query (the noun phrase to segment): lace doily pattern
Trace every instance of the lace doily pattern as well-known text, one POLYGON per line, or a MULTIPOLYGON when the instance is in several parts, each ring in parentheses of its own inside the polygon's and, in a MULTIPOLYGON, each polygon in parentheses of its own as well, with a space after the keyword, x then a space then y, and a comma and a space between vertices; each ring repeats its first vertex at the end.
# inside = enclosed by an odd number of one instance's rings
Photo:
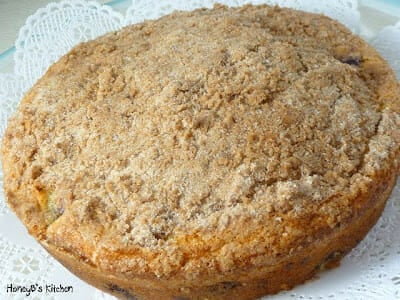
MULTIPOLYGON (((176 1, 158 0, 133 0, 124 16, 105 5, 81 0, 64 0, 41 9, 27 19, 26 23, 21 29, 15 45, 16 51, 14 59, 15 69, 13 74, 0 74, 0 138, 6 127, 7 119, 14 110, 23 95, 46 70, 55 61, 75 45, 126 25, 157 18, 176 10, 190 10, 201 7, 212 7, 216 2, 232 6, 237 6, 249 3, 258 4, 264 3, 273 4, 325 14, 338 20, 356 33, 360 31, 360 16, 357 0, 220 0, 180 0, 176 1)), ((343 261, 341 267, 318 275, 320 279, 311 281, 294 289, 268 298, 276 300, 291 299, 360 299, 392 300, 400 299, 400 236, 397 231, 400 226, 400 182, 398 182, 381 219, 362 242, 343 261)), ((25 286, 46 284, 54 280, 74 285, 75 293, 64 299, 78 299, 109 300, 114 298, 89 286, 72 275, 50 256, 26 233, 24 228, 6 206, 3 193, 0 194, 0 299, 26 299, 25 294, 6 294, 6 285, 10 283, 25 286)), ((382 30, 371 42, 392 65, 400 79, 400 22, 382 30)), ((32 294, 30 299, 59 299, 59 295, 45 294, 32 294)), ((2 190, 2 174, 0 169, 0 187, 2 190)))
MULTIPOLYGON (((9 299, 10 295, 6 290, 19 285, 28 286, 35 284, 43 286, 49 283, 50 277, 55 270, 54 263, 44 251, 40 249, 34 249, 21 246, 7 241, 4 237, 0 236, 0 261, 1 265, 0 272, 0 276, 2 285, 0 288, 0 299, 9 299)), ((26 299, 27 293, 17 293, 13 299, 26 299)), ((48 295, 47 299, 54 299, 53 295, 48 295)), ((40 295, 31 295, 35 297, 40 295)))
POLYGON ((21 28, 15 44, 16 49, 15 58, 15 74, 23 77, 28 87, 32 86, 35 81, 41 77, 50 64, 54 62, 74 46, 80 42, 86 41, 94 38, 107 32, 119 29, 123 23, 123 17, 108 6, 101 6, 96 2, 74 1, 63 1, 59 3, 51 3, 45 8, 39 9, 35 14, 28 18, 25 25, 21 28))
POLYGON ((329 0, 310 0, 306 1, 300 0, 269 0, 268 3, 271 4, 278 4, 281 6, 293 8, 316 13, 322 13, 330 17, 339 21, 346 26, 355 33, 359 32, 360 26, 360 14, 358 8, 358 4, 357 0, 337 0, 333 1, 329 0))

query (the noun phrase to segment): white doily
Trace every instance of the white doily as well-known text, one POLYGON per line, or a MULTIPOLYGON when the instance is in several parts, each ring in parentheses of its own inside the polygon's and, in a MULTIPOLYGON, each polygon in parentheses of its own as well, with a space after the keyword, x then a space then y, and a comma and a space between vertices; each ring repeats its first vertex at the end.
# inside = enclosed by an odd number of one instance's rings
MULTIPOLYGON (((199 7, 210 7, 216 2, 236 6, 248 3, 262 3, 277 4, 304 10, 323 13, 337 19, 356 33, 360 32, 360 16, 357 0, 268 0, 264 1, 232 0, 192 0, 188 1, 140 0, 133 0, 124 16, 108 7, 92 2, 67 0, 41 9, 27 19, 26 23, 21 29, 15 45, 16 49, 14 60, 15 68, 13 73, 0 75, 0 137, 3 135, 8 117, 13 111, 26 90, 30 88, 38 78, 42 76, 48 66, 79 42, 94 38, 106 32, 118 29, 128 24, 139 22, 145 19, 153 19, 177 9, 188 10, 199 7)), ((267 298, 272 300, 291 299, 368 299, 391 300, 400 299, 400 236, 397 231, 400 226, 400 182, 398 182, 381 219, 368 235, 343 261, 340 267, 319 275, 319 279, 311 281, 292 290, 267 298)), ((99 291, 83 282, 69 272, 43 250, 27 233, 25 229, 5 204, 4 195, 0 191, 0 299, 26 299, 26 293, 7 293, 7 285, 35 286, 35 291, 29 295, 30 299, 80 299, 105 300, 114 298, 99 291), (38 292, 38 287, 51 284, 74 287, 72 292, 58 293, 50 293, 38 292)), ((382 30, 370 41, 392 65, 400 79, 400 22, 382 30)), ((0 170, 0 185, 2 185, 2 174, 0 170)))
POLYGON ((383 28, 375 38, 373 39, 371 44, 375 47, 386 60, 389 61, 392 66, 396 72, 397 79, 400 80, 400 27, 400 20, 397 24, 383 28))

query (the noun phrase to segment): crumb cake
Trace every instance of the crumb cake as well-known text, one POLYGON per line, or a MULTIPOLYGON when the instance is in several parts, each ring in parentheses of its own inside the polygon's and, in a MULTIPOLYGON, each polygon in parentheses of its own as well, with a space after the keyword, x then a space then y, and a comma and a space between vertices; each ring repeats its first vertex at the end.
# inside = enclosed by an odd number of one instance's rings
POLYGON ((263 5, 232 8, 217 5, 212 9, 199 9, 192 12, 175 12, 159 19, 130 26, 78 45, 49 68, 46 73, 27 93, 9 122, 2 143, 2 159, 6 200, 30 232, 47 250, 70 270, 91 284, 122 299, 252 299, 290 288, 309 279, 326 266, 333 266, 362 239, 379 217, 395 183, 399 170, 400 117, 399 85, 390 67, 368 44, 337 22, 322 15, 263 5))

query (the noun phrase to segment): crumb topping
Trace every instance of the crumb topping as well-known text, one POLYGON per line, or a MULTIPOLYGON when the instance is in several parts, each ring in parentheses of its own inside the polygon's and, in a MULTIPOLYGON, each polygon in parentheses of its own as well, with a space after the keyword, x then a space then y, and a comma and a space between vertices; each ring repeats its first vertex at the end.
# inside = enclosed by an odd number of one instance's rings
POLYGON ((383 170, 398 168, 400 129, 398 84, 389 68, 371 48, 339 24, 323 16, 263 5, 232 8, 217 5, 213 10, 202 9, 191 12, 176 12, 160 19, 127 27, 76 47, 50 68, 46 75, 29 92, 10 121, 3 143, 3 158, 6 174, 5 185, 8 198, 33 199, 19 204, 24 217, 37 212, 37 219, 29 221, 32 233, 42 227, 42 238, 76 253, 103 268, 118 268, 118 272, 128 272, 133 269, 152 270, 157 274, 167 274, 178 268, 189 268, 197 249, 219 256, 214 262, 229 269, 228 257, 239 255, 231 252, 230 243, 239 244, 250 253, 270 252, 275 254, 308 238, 315 222, 321 228, 333 228, 354 213, 353 199, 383 170), (103 261, 117 252, 123 262, 112 267, 103 261), (164 253, 168 263, 158 267, 155 253, 164 253), (215 250, 206 241, 212 237, 219 240, 215 250), (248 242, 261 232, 264 240, 248 242), (242 232, 238 237, 235 227, 240 225, 242 232))

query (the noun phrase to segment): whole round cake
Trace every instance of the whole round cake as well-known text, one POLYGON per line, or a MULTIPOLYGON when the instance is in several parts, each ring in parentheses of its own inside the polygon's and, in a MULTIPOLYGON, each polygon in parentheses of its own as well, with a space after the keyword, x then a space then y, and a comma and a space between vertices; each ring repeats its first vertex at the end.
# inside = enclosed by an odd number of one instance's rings
POLYGON ((399 173, 400 118, 400 87, 390 67, 369 45, 337 22, 324 16, 264 5, 233 8, 218 5, 211 9, 199 9, 192 12, 176 12, 156 20, 130 26, 77 46, 53 65, 25 96, 9 123, 2 144, 2 157, 5 193, 8 203, 32 234, 48 251, 73 272, 88 282, 123 299, 252 299, 292 287, 312 277, 319 270, 334 265, 363 238, 379 217, 399 173))

